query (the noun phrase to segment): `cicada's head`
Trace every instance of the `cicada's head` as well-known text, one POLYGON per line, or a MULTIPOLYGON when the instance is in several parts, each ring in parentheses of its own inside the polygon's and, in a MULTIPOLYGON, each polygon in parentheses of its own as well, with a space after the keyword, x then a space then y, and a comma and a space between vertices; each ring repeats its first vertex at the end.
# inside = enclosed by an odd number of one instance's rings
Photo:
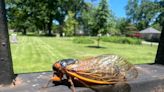
POLYGON ((65 59, 61 60, 57 62, 53 65, 53 70, 56 71, 60 71, 64 69, 67 65, 73 64, 78 60, 74 59, 65 59))
POLYGON ((65 67, 68 65, 73 64, 78 60, 72 59, 65 59, 61 60, 57 62, 54 64, 53 65, 53 69, 55 78, 54 76, 53 79, 55 81, 60 81, 63 76, 63 75, 65 72, 65 67))

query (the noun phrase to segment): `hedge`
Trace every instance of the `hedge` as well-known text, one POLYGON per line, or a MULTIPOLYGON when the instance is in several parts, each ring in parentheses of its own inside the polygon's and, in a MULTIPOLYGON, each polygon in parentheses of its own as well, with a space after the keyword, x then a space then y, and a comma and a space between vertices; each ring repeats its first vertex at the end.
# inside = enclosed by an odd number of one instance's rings
POLYGON ((101 41, 108 42, 118 43, 127 44, 141 44, 142 40, 137 38, 123 37, 116 36, 112 36, 110 37, 101 37, 101 41))
POLYGON ((94 42, 94 40, 90 38, 86 37, 75 37, 73 40, 74 43, 81 44, 93 44, 94 42))

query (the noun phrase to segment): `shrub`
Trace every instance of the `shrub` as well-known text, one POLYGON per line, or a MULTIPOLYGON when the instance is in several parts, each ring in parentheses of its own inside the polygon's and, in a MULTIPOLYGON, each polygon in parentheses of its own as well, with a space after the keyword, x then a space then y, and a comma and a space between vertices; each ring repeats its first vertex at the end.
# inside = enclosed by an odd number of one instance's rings
POLYGON ((84 37, 75 37, 73 40, 74 43, 81 44, 93 44, 94 42, 92 39, 84 37))
POLYGON ((102 37, 101 40, 105 42, 111 42, 116 43, 129 44, 141 44, 141 39, 134 38, 126 37, 122 37, 113 36, 109 37, 102 37))

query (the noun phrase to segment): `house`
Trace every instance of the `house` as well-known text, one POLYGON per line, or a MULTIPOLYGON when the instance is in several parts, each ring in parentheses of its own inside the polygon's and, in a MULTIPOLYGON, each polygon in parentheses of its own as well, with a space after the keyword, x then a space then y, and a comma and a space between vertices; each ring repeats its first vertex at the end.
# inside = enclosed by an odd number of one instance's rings
POLYGON ((150 27, 148 28, 147 28, 143 30, 142 29, 139 33, 141 34, 141 38, 145 39, 144 40, 158 42, 159 41, 161 32, 151 27, 150 27))

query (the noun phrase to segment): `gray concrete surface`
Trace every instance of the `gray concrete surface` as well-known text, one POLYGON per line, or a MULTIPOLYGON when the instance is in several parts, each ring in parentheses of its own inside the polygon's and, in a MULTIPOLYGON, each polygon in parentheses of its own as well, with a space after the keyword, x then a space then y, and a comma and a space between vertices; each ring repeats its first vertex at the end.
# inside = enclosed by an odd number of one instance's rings
MULTIPOLYGON (((113 85, 97 85, 93 86, 95 90, 84 87, 81 87, 77 86, 76 89, 77 92, 164 92, 164 66, 160 65, 136 65, 137 68, 139 73, 138 78, 132 81, 130 81, 126 83, 120 83, 113 85)), ((67 85, 67 83, 62 83, 56 86, 55 87, 53 83, 50 84, 48 88, 41 88, 47 83, 49 79, 52 75, 52 72, 42 72, 38 73, 20 74, 15 78, 18 80, 16 84, 17 84, 16 86, 12 86, 0 87, 0 92, 71 92, 70 88, 67 85)))

